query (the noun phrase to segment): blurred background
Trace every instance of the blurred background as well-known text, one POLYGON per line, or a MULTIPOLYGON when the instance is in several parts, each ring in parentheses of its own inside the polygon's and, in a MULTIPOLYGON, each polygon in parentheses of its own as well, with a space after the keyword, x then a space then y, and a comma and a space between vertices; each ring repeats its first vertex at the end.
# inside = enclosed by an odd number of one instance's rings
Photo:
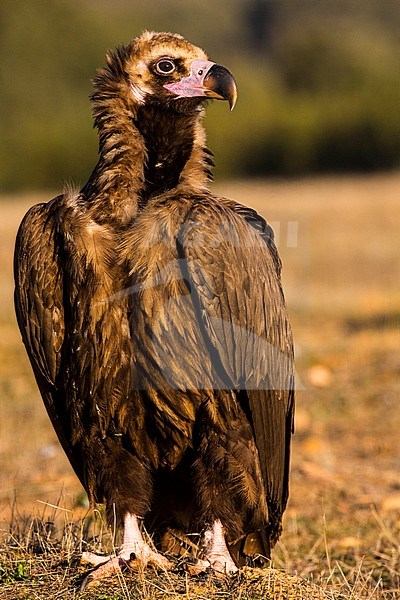
POLYGON ((2 0, 0 9, 0 279, 2 299, 0 306, 0 516, 7 525, 13 507, 22 516, 42 511, 46 503, 63 505, 75 511, 85 510, 85 496, 65 458, 46 415, 17 330, 13 308, 12 254, 17 227, 28 207, 61 191, 65 181, 83 185, 96 161, 97 141, 90 116, 90 79, 102 64, 106 49, 128 41, 144 29, 175 31, 204 48, 212 59, 230 68, 238 81, 239 101, 232 114, 222 102, 209 105, 205 120, 209 146, 216 154, 215 191, 258 209, 274 227, 283 263, 283 282, 295 335, 299 391, 293 452, 290 501, 285 520, 284 533, 275 553, 276 565, 339 587, 359 586, 365 597, 388 597, 389 590, 400 590, 400 476, 400 288, 400 9, 398 0, 242 0, 189 2, 185 0, 81 0, 2 0), (367 595, 380 588, 382 596, 367 595))
POLYGON ((128 41, 144 29, 175 31, 204 48, 214 60, 224 63, 235 73, 239 87, 239 99, 233 120, 220 106, 212 106, 208 113, 207 123, 210 145, 218 156, 216 175, 230 177, 270 175, 289 176, 320 172, 373 171, 398 168, 400 152, 400 73, 400 10, 398 0, 230 0, 229 4, 207 0, 189 3, 185 0, 84 0, 78 3, 65 0, 3 0, 0 9, 0 90, 1 98, 0 187, 6 191, 61 186, 67 177, 83 184, 95 159, 97 140, 91 126, 88 97, 91 90, 90 79, 102 64, 106 49, 128 41))

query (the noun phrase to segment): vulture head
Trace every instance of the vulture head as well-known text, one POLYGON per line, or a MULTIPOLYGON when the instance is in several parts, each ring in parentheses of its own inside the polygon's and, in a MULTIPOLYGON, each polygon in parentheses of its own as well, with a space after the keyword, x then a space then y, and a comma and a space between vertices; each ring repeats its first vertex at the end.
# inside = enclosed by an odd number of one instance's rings
POLYGON ((228 100, 231 110, 235 105, 237 94, 235 81, 228 69, 210 61, 204 51, 188 42, 179 34, 146 32, 127 44, 107 53, 105 66, 93 81, 94 89, 92 96, 94 124, 99 131, 99 149, 100 159, 89 181, 83 189, 85 196, 98 199, 103 196, 108 203, 110 198, 115 205, 114 217, 125 223, 137 214, 138 207, 146 204, 150 197, 175 188, 180 183, 187 187, 204 189, 212 176, 213 162, 206 148, 205 133, 201 123, 204 105, 208 99, 228 100))
MULTIPOLYGON (((146 32, 126 46, 122 46, 108 53, 106 57, 107 66, 94 81, 97 92, 114 87, 114 92, 137 105, 159 105, 179 113, 196 113, 208 98, 227 100, 233 110, 237 96, 235 80, 227 68, 211 62, 203 50, 187 42, 182 36, 175 34, 146 32), (118 82, 119 86, 111 85, 118 82)), ((98 100, 98 94, 94 93, 94 99, 98 100)))

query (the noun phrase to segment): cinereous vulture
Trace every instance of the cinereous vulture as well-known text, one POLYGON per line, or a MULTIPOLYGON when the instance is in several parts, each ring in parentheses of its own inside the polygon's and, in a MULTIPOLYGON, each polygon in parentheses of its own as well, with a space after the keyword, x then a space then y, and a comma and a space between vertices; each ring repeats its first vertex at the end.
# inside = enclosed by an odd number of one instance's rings
POLYGON ((281 265, 270 226, 254 210, 208 191, 212 154, 206 147, 201 119, 208 98, 227 99, 232 109, 236 100, 236 84, 229 70, 210 61, 204 51, 172 33, 144 33, 127 45, 106 54, 106 65, 94 79, 93 116, 99 135, 99 159, 88 181, 78 193, 70 191, 28 210, 18 232, 15 254, 15 304, 19 326, 43 400, 60 441, 92 504, 105 502, 109 519, 123 528, 123 540, 115 557, 86 554, 84 558, 99 566, 90 577, 99 578, 130 559, 164 568, 171 566, 162 544, 166 531, 201 534, 201 551, 193 568, 232 573, 242 564, 254 564, 270 556, 270 550, 280 534, 282 515, 287 504, 290 440, 293 427, 294 377, 292 336, 280 280, 281 265), (146 542, 141 522, 161 542, 157 550, 146 542))

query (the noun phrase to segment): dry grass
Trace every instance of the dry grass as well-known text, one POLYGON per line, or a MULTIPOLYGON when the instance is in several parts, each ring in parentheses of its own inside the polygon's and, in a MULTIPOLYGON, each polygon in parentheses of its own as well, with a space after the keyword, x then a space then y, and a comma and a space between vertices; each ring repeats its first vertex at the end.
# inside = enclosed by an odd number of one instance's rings
POLYGON ((295 332, 299 385, 296 433, 294 437, 290 500, 285 519, 284 533, 274 553, 274 571, 246 571, 230 582, 187 578, 179 566, 173 574, 126 574, 93 593, 78 594, 77 585, 84 570, 77 559, 83 543, 108 544, 106 537, 82 524, 82 494, 78 483, 60 449, 43 408, 13 318, 11 258, 16 227, 28 205, 48 197, 3 198, 0 228, 0 283, 3 297, 0 309, 0 515, 5 533, 0 562, 1 599, 94 598, 106 600, 132 598, 314 598, 400 598, 400 485, 399 481, 400 371, 399 355, 400 329, 400 227, 400 176, 390 175, 377 177, 224 184, 219 191, 260 210, 280 231, 279 247, 284 263, 284 285, 295 332), (47 508, 38 501, 61 505, 72 512, 47 508), (11 513, 15 492, 19 512, 11 513))
MULTIPOLYGON (((54 529, 54 521, 35 519, 20 526, 2 547, 3 552, 0 565, 1 599, 8 600, 38 598, 45 600, 61 599, 114 600, 144 598, 151 600, 187 598, 193 600, 229 599, 235 597, 243 599, 271 599, 282 598, 307 600, 339 597, 323 590, 311 582, 276 569, 244 569, 234 577, 189 576, 184 562, 175 560, 173 569, 168 572, 157 572, 151 569, 140 572, 126 568, 108 580, 82 592, 80 587, 88 569, 80 564, 79 555, 87 545, 86 540, 91 537, 81 522, 70 523, 66 521, 61 532, 54 529)), ((91 538, 90 546, 98 550, 110 549, 110 541, 97 534, 91 538)))

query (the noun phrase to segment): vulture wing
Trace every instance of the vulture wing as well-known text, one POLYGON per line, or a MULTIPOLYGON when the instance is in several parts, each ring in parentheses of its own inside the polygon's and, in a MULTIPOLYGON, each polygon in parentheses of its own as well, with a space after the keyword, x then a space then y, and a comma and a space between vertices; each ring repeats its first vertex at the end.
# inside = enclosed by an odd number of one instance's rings
POLYGON ((47 411, 60 441, 78 477, 83 483, 83 476, 79 460, 72 448, 69 433, 69 421, 66 417, 66 400, 62 388, 57 386, 62 358, 62 349, 64 338, 63 277, 62 262, 58 255, 55 224, 51 210, 52 203, 36 205, 30 209, 21 223, 17 236, 14 259, 15 293, 15 306, 17 318, 24 343, 47 411))
POLYGON ((199 325, 218 377, 225 387, 237 390, 243 409, 252 422, 267 495, 272 542, 279 535, 281 517, 287 503, 290 442, 293 425, 294 403, 294 373, 292 337, 280 281, 280 261, 274 244, 272 231, 263 218, 254 211, 243 206, 221 199, 205 202, 196 201, 181 227, 178 238, 178 249, 182 274, 187 283, 199 325))

